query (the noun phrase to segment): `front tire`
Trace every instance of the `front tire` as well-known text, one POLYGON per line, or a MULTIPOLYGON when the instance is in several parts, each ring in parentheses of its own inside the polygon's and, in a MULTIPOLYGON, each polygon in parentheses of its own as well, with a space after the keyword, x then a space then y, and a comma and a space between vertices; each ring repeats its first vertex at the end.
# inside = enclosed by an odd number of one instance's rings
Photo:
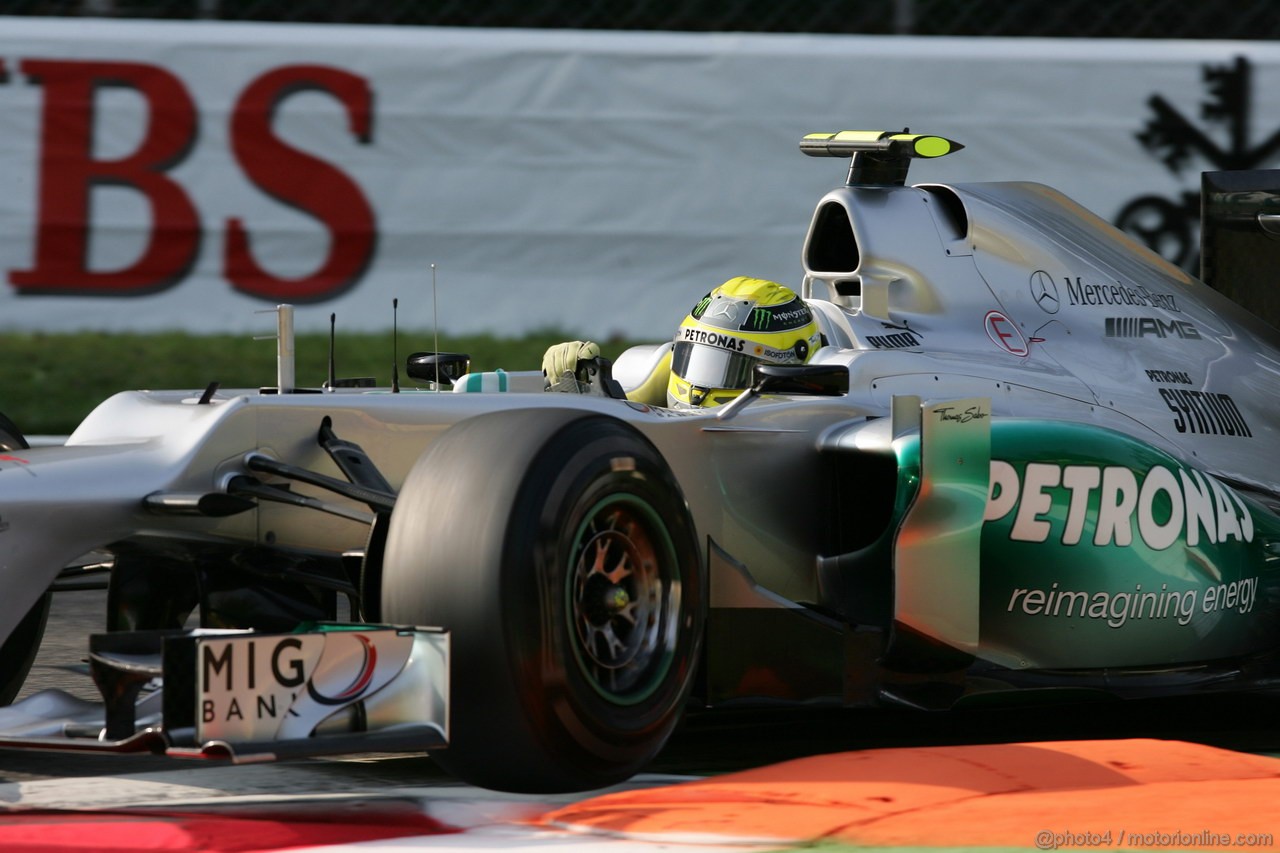
POLYGON ((653 758, 676 726, 692 681, 703 621, 703 572, 693 527, 679 487, 658 451, 634 429, 616 419, 551 409, 483 415, 457 424, 430 447, 410 473, 398 497, 388 533, 382 581, 382 619, 391 622, 448 627, 452 636, 451 745, 436 756, 444 767, 467 782, 491 788, 532 792, 582 790, 616 783, 635 773, 653 758))

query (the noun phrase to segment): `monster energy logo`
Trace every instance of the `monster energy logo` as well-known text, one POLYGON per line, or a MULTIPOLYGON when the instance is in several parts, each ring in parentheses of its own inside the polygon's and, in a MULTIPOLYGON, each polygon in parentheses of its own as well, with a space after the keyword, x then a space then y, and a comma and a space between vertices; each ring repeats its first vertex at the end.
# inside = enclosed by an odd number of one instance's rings
POLYGON ((738 327, 739 330, 776 331, 797 328, 811 322, 812 314, 803 301, 798 298, 787 303, 770 307, 753 307, 738 327))
POLYGON ((709 293, 708 295, 703 297, 691 312, 693 317, 700 318, 711 302, 711 297, 709 293))

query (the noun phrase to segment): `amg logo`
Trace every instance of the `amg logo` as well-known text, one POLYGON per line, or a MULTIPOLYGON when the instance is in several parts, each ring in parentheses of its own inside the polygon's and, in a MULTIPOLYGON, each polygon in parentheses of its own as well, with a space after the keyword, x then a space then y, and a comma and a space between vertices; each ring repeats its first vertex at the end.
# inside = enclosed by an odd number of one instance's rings
POLYGON ((1159 392, 1169 408, 1175 415, 1175 429, 1180 433, 1210 434, 1243 437, 1252 437, 1252 433, 1235 403, 1229 395, 1183 389, 1160 388, 1159 392))
POLYGON ((1134 338, 1153 337, 1160 338, 1175 337, 1183 339, 1197 340, 1201 339, 1201 335, 1194 325, 1188 321, 1178 320, 1167 321, 1152 317, 1110 317, 1105 319, 1106 336, 1116 338, 1134 338))
POLYGON ((910 332, 904 332, 887 335, 877 336, 868 336, 867 341, 870 345, 879 348, 908 348, 921 346, 921 342, 910 332))

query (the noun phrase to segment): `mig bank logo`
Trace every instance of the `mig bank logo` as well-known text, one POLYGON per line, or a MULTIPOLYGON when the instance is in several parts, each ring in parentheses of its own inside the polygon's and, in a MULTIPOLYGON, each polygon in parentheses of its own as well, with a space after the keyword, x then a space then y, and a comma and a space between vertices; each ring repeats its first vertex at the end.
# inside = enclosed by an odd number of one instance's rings
POLYGON ((1280 127, 1271 128, 1260 142, 1252 142, 1251 126, 1253 119, 1252 67, 1246 57, 1238 57, 1229 65, 1202 65, 1202 75, 1208 98, 1200 103, 1199 122, 1183 114, 1161 94, 1152 94, 1147 103, 1151 114, 1135 138, 1151 156, 1159 160, 1181 182, 1190 184, 1176 199, 1153 195, 1141 196, 1128 202, 1115 217, 1117 226, 1167 259, 1193 273, 1199 267, 1199 172, 1207 170, 1242 170, 1264 168, 1280 154, 1280 127))
POLYGON ((335 709, 353 704, 381 690, 402 671, 409 660, 414 641, 411 633, 382 628, 368 631, 337 631, 284 635, 235 634, 202 638, 197 640, 196 729, 198 740, 263 741, 310 736, 317 725, 334 713, 335 709))

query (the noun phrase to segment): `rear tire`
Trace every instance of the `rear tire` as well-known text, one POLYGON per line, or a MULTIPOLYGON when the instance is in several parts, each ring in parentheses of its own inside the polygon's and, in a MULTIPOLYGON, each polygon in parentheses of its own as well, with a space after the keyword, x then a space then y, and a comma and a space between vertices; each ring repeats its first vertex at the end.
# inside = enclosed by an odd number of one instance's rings
POLYGON ((549 409, 484 415, 457 424, 431 446, 409 474, 390 520, 382 582, 382 619, 394 623, 437 625, 450 629, 452 646, 450 747, 434 755, 445 768, 467 782, 495 789, 531 792, 583 790, 617 783, 636 773, 658 753, 680 718, 701 640, 704 576, 694 531, 680 488, 657 450, 634 429, 616 419, 549 409))
MULTIPOLYGON (((8 705, 16 698, 32 666, 44 634, 52 596, 46 592, 37 601, 0 646, 0 705, 8 705)), ((29 448, 28 442, 11 420, 0 413, 0 452, 23 450, 29 448)))

